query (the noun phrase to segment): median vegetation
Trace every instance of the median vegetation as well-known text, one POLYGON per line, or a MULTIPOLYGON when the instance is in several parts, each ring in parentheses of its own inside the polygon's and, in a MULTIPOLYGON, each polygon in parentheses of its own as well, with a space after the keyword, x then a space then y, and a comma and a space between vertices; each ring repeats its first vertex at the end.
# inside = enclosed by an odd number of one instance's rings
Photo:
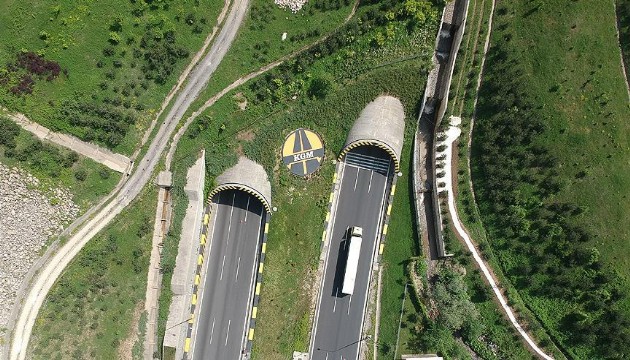
MULTIPOLYGON (((411 21, 412 15, 403 11, 400 4, 393 2, 362 2, 355 16, 344 26, 337 30, 324 42, 262 76, 229 93, 197 118, 179 144, 173 166, 175 188, 183 186, 187 166, 193 163, 200 149, 206 148, 208 183, 211 187, 212 179, 235 163, 238 155, 245 155, 262 164, 271 178, 274 196, 273 204, 279 208, 272 216, 265 263, 265 269, 254 341, 254 359, 289 358, 293 351, 307 351, 311 327, 312 301, 319 285, 316 275, 322 231, 334 168, 332 161, 340 151, 350 128, 364 106, 377 96, 384 93, 399 97, 405 106, 409 128, 414 128, 418 101, 421 97, 434 41, 438 7, 428 7, 428 17, 421 22, 411 21), (286 134, 298 127, 307 127, 319 133, 327 146, 326 158, 321 169, 307 180, 292 176, 280 162, 280 148, 286 134)), ((174 189, 175 214, 174 227, 180 226, 186 205, 182 190, 174 189)), ((165 242, 164 252, 166 269, 171 269, 177 238, 165 242)), ((160 309, 168 308, 168 295, 161 298, 160 309)))
POLYGON ((628 149, 624 144, 630 130, 626 120, 630 117, 627 96, 619 62, 619 51, 614 30, 614 7, 604 7, 597 1, 566 2, 558 1, 537 2, 515 1, 499 4, 495 12, 495 24, 481 88, 473 137, 472 174, 479 208, 496 260, 525 303, 569 358, 619 358, 630 352, 630 299, 628 295, 628 260, 618 255, 627 253, 627 236, 623 227, 615 226, 630 215, 622 199, 630 190, 626 174, 618 172, 628 158, 628 149))

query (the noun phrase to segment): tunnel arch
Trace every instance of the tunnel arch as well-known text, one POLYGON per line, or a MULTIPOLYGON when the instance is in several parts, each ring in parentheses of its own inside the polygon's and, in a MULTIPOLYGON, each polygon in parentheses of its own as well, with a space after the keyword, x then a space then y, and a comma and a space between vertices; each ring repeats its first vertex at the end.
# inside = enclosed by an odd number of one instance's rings
POLYGON ((268 213, 271 213, 272 208, 271 203, 271 186, 264 168, 259 164, 245 157, 240 157, 236 165, 226 170, 216 178, 217 186, 209 193, 209 201, 218 193, 225 190, 240 190, 250 194, 260 200, 268 213))
POLYGON ((382 95, 366 105, 353 125, 349 133, 344 147, 339 156, 340 161, 351 150, 361 146, 375 146, 380 148, 387 152, 392 158, 396 172, 400 172, 400 160, 404 137, 405 119, 404 108, 400 100, 394 97, 386 95, 382 95))

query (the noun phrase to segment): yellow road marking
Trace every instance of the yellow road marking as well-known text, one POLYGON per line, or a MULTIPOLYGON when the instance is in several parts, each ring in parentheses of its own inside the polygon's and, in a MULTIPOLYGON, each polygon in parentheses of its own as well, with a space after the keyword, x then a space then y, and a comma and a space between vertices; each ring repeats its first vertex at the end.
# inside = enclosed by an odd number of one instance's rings
POLYGON ((392 204, 389 204, 388 206, 387 213, 388 217, 390 215, 392 207, 392 204))
POLYGON ((203 220, 204 225, 207 225, 209 221, 209 215, 206 213, 204 216, 204 222, 203 220))
POLYGON ((382 255, 384 248, 384 244, 380 244, 379 253, 379 255, 382 255))
POLYGON ((264 265, 265 264, 261 263, 259 265, 259 273, 262 273, 263 271, 264 265))
POLYGON ((206 243, 206 236, 207 235, 203 234, 201 236, 201 245, 205 245, 206 243))
POLYGON ((395 183, 393 186, 392 184, 391 195, 393 196, 395 192, 396 187, 395 183))
POLYGON ((250 328, 248 338, 248 340, 251 340, 249 341, 253 340, 254 334, 254 329, 252 328, 250 328))
POLYGON ((388 224, 384 224, 383 229, 383 233, 384 235, 387 234, 388 228, 388 224))
POLYGON ((191 303, 194 305, 196 305, 197 301, 197 294, 193 294, 192 297, 192 299, 191 303))
POLYGON ((266 251, 266 243, 264 243, 262 244, 262 248, 261 252, 264 254, 266 251))
POLYGON ((326 230, 324 230, 322 236, 322 242, 325 242, 326 238, 326 230))
POLYGON ((184 351, 187 353, 191 350, 190 349, 191 338, 187 337, 185 341, 184 351))
POLYGON ((255 307, 257 306, 253 307, 252 312, 252 318, 255 319, 257 315, 257 307, 255 307))
POLYGON ((337 173, 335 172, 333 176, 333 183, 336 183, 337 179, 337 173))
POLYGON ((264 233, 267 234, 269 229, 269 224, 267 223, 265 223, 265 228, 264 233))
POLYGON ((260 290, 261 284, 259 281, 256 286, 256 289, 255 294, 258 295, 260 294, 260 290))
POLYGON ((329 211, 326 215, 325 221, 329 221, 330 219, 330 213, 329 211))
POLYGON ((329 203, 332 203, 333 199, 333 195, 334 195, 331 191, 329 198, 329 203))
POLYGON ((198 259, 198 265, 202 265, 203 261, 203 255, 199 254, 198 259))
POLYGON ((200 276, 198 273, 195 277, 195 285, 199 285, 200 283, 200 276))

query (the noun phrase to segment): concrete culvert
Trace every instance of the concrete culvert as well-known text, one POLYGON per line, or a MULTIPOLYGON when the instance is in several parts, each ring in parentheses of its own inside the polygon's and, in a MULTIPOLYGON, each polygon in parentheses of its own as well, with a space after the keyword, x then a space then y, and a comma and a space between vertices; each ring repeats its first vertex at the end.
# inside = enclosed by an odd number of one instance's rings
POLYGON ((210 200, 219 192, 225 190, 240 190, 248 193, 260 200, 268 213, 271 213, 271 186, 263 166, 251 160, 244 157, 240 157, 236 165, 228 169, 216 178, 217 186, 209 195, 210 200))
POLYGON ((390 96, 382 95, 366 105, 355 122, 348 135, 344 148, 339 157, 340 161, 351 150, 361 146, 376 146, 386 151, 391 157, 394 163, 396 172, 400 171, 400 160, 404 137, 405 121, 405 117, 403 105, 397 98, 390 96))

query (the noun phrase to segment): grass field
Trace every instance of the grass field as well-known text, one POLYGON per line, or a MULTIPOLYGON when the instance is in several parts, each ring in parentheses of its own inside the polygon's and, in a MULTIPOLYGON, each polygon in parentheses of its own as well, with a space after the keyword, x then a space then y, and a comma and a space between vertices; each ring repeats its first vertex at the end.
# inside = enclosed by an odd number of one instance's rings
MULTIPOLYGON (((564 2, 560 1, 532 2, 499 2, 479 102, 479 112, 473 140, 473 179, 484 225, 488 231, 496 259, 527 305, 566 354, 576 358, 613 357, 621 354, 630 335, 625 330, 630 307, 627 291, 630 283, 630 262, 620 255, 628 252, 630 234, 625 226, 615 226, 630 218, 630 210, 623 201, 630 188, 630 182, 625 173, 621 172, 630 151, 628 147, 630 109, 620 65, 613 4, 599 1, 564 2), (503 162, 500 154, 491 161, 507 171, 515 164, 526 172, 492 178, 481 173, 490 170, 488 154, 498 149, 505 154, 511 154, 513 161, 503 162), (528 138, 514 137, 505 121, 515 116, 542 124, 533 138, 530 128, 521 130, 528 138), (502 128, 513 141, 507 143, 494 132, 502 128), (501 195, 503 183, 498 181, 509 181, 511 190, 501 195), (530 226, 532 230, 525 236, 517 228, 530 226), (608 294, 616 295, 595 299, 588 294, 608 294), (548 212, 565 213, 563 217, 550 218, 548 212), (570 290, 557 292, 554 282, 570 290), (523 158, 523 153, 538 154, 538 158, 523 158), (577 234, 581 242, 565 242, 577 234), (592 258, 580 258, 577 254, 592 253, 592 258), (528 262, 537 258, 534 269, 528 262), (522 208, 524 217, 515 216, 522 208), (557 239, 550 247, 548 239, 557 239), (552 285, 541 288, 541 282, 552 285), (505 226, 511 221, 516 227, 505 226)), ((513 120, 511 127, 522 126, 513 120)))
POLYGON ((353 3, 348 0, 331 1, 323 8, 324 0, 308 1, 299 13, 293 13, 289 10, 280 8, 271 2, 263 0, 252 0, 249 11, 239 32, 228 52, 215 72, 207 88, 199 97, 199 102, 204 101, 240 77, 256 70, 307 44, 311 43, 341 24, 344 18, 350 13, 353 3), (286 40, 282 40, 283 33, 287 33, 286 40))
POLYGON ((206 147, 208 159, 220 159, 209 164, 208 173, 210 180, 236 160, 236 153, 242 151, 248 156, 264 165, 271 177, 274 196, 274 206, 278 206, 278 211, 271 220, 263 285, 254 345, 254 356, 258 359, 284 359, 295 350, 307 351, 310 328, 310 297, 316 288, 314 274, 319 256, 319 249, 325 212, 334 166, 330 161, 340 151, 348 129, 363 107, 376 96, 383 92, 399 96, 412 114, 422 89, 422 83, 402 74, 410 72, 417 72, 421 64, 417 61, 373 71, 338 89, 322 101, 306 101, 260 116, 253 107, 250 112, 242 112, 233 106, 234 100, 231 96, 225 98, 212 108, 214 118, 231 118, 223 132, 222 142, 217 142, 217 128, 203 130, 199 136, 202 142, 184 137, 176 155, 177 160, 174 170, 176 178, 184 173, 185 164, 192 160, 198 149, 206 147), (327 159, 318 173, 306 181, 291 176, 283 167, 277 168, 279 157, 269 156, 278 152, 286 132, 302 126, 312 129, 321 134, 327 147, 327 159), (256 124, 246 129, 253 136, 252 140, 240 140, 244 124, 252 124, 256 124), (224 116, 220 111, 229 111, 224 116))
MULTIPOLYGON (((401 166, 402 177, 398 178, 389 227, 382 259, 383 275, 382 279, 381 312, 378 347, 379 355, 385 358, 390 358, 394 355, 400 312, 405 285, 409 280, 407 266, 412 257, 421 255, 420 243, 416 233, 411 170, 413 139, 415 132, 415 123, 416 113, 408 113, 408 123, 402 155, 401 166)), ((414 352, 413 348, 408 345, 406 339, 411 336, 409 326, 402 329, 400 350, 398 354, 414 352)), ((420 310, 415 308, 411 296, 407 296, 405 307, 407 313, 415 314, 420 310)), ((414 292, 410 286, 408 292, 414 292)))
MULTIPOLYGON (((277 213, 272 217, 268 242, 265 271, 254 344, 254 357, 258 359, 285 359, 295 350, 307 351, 310 328, 310 299, 316 286, 314 279, 325 212, 332 177, 333 165, 329 160, 336 158, 351 125, 363 107, 381 93, 399 96, 411 117, 417 110, 417 103, 420 98, 426 71, 433 35, 429 35, 434 25, 415 28, 407 39, 404 35, 407 28, 397 21, 393 21, 396 29, 381 47, 370 46, 372 36, 383 28, 374 27, 356 37, 356 41, 338 46, 325 56, 306 54, 309 59, 299 68, 291 63, 226 95, 197 119, 180 142, 173 162, 175 211, 174 228, 180 228, 185 205, 181 188, 187 167, 191 165, 200 149, 206 148, 208 189, 212 186, 215 177, 235 163, 238 155, 244 154, 262 164, 270 174, 277 213), (285 134, 298 127, 308 127, 322 135, 327 149, 326 158, 320 171, 306 181, 290 176, 279 163, 279 150, 285 134), (315 76, 332 79, 321 96, 309 96, 310 78, 315 76), (259 92, 270 82, 274 82, 266 98, 259 92), (239 106, 245 98, 248 103, 244 111, 239 106), (365 57, 354 56, 359 51, 364 51, 365 57)), ((164 282, 169 283, 170 262, 174 261, 174 241, 165 242, 164 255, 166 269, 164 282)), ((160 300, 160 309, 168 308, 171 294, 163 294, 160 300)), ((359 9, 359 14, 372 10, 372 15, 378 4, 359 9)), ((166 312, 160 312, 160 327, 164 327, 166 312)), ((375 19, 366 17, 364 23, 371 24, 375 19)), ((345 30, 357 35, 357 27, 345 30)))
POLYGON ((0 65, 12 62, 20 51, 33 51, 48 60, 55 61, 68 72, 52 81, 36 81, 32 95, 15 96, 0 88, 0 102, 11 110, 23 112, 31 119, 55 130, 67 132, 90 141, 96 141, 114 148, 118 152, 129 154, 134 150, 139 137, 186 64, 188 57, 179 55, 196 52, 210 32, 223 5, 223 0, 199 0, 176 3, 166 2, 154 3, 142 1, 103 1, 87 3, 79 0, 54 2, 35 0, 17 2, 5 0, 1 3, 0 24, 0 37, 5 39, 0 46, 0 65), (182 54, 166 55, 167 51, 154 44, 147 51, 141 47, 142 43, 166 44, 164 37, 170 30, 176 39, 171 49, 182 49, 182 54), (103 119, 114 119, 102 116, 104 109, 121 118, 116 128, 107 127, 103 119), (81 114, 81 118, 90 118, 90 123, 73 124, 68 113, 71 109, 81 114), (161 56, 162 68, 154 71, 145 69, 150 59, 161 56), (145 78, 150 73, 163 77, 159 80, 145 78), (149 54, 150 49, 160 49, 164 51, 149 54), (126 115, 132 116, 134 120, 123 120, 126 115))
POLYGON ((20 129, 15 141, 16 148, 12 151, 25 156, 15 155, 7 156, 8 147, 0 145, 0 162, 8 166, 16 166, 27 171, 40 180, 42 189, 60 186, 67 188, 73 195, 73 200, 83 212, 112 190, 120 179, 120 174, 109 169, 102 165, 82 156, 78 156, 63 148, 58 146, 42 142, 28 132, 20 129), (65 165, 66 159, 72 159, 65 165))
MULTIPOLYGON (((102 232, 89 243, 70 264, 48 295, 36 321, 30 344, 30 356, 34 359, 113 359, 120 358, 121 345, 128 337, 133 336, 132 326, 142 318, 143 305, 150 251, 150 242, 154 218, 156 193, 154 187, 142 192, 140 197, 102 232)), ((127 350, 132 353, 133 341, 127 350)))

